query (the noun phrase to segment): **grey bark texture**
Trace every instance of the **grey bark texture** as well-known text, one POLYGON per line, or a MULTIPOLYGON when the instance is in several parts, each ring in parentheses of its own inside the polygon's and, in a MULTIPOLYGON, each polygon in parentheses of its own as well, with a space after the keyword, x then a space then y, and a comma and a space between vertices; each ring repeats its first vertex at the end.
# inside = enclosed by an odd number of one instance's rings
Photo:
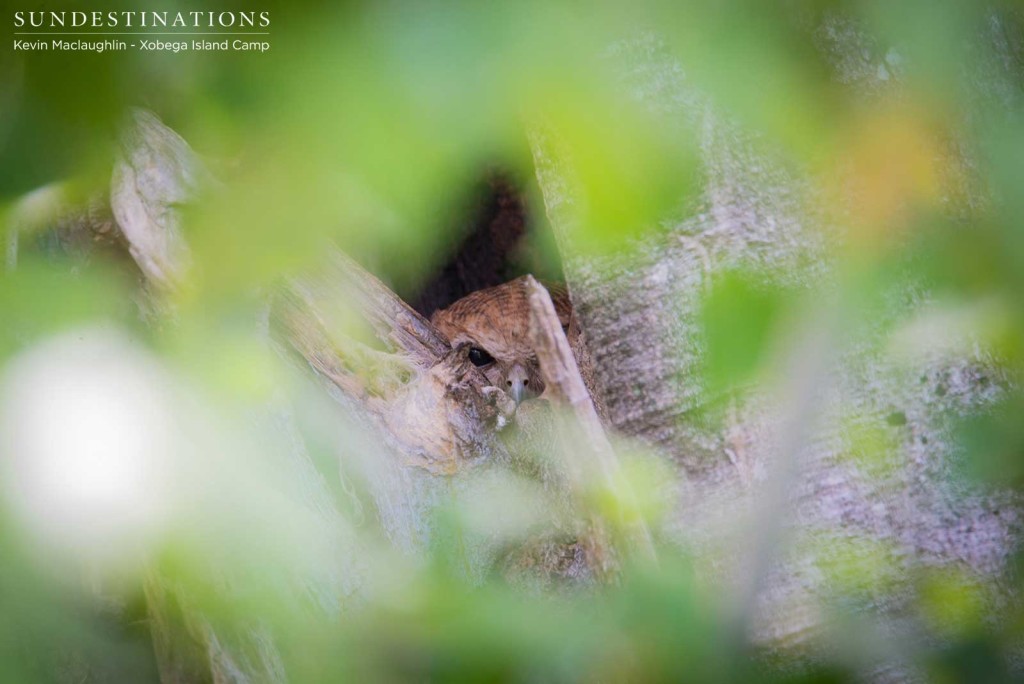
MULTIPOLYGON (((844 345, 827 310, 836 283, 829 251, 839 240, 807 178, 800 177, 702 97, 656 37, 648 35, 617 45, 612 56, 622 65, 623 93, 694 128, 699 136, 702 180, 697 202, 633 245, 629 258, 587 256, 575 252, 570 236, 577 225, 571 159, 561 152, 557 138, 540 124, 531 133, 537 175, 563 257, 569 288, 597 370, 597 382, 615 428, 657 449, 678 465, 681 506, 674 524, 675 539, 695 552, 705 574, 736 594, 738 618, 752 618, 754 640, 769 647, 806 647, 819 642, 830 597, 846 590, 828 570, 845 554, 876 550, 888 560, 885 581, 864 572, 864 625, 876 635, 857 645, 863 662, 877 663, 873 678, 918 679, 903 648, 915 630, 905 608, 915 605, 915 573, 923 569, 950 573, 975 587, 990 609, 1017 599, 1003 590, 1007 562, 1019 543, 1022 517, 1019 502, 1013 494, 977 490, 958 477, 951 427, 956 418, 990 405, 998 395, 994 362, 975 345, 953 352, 919 347, 909 358, 894 351, 883 320, 858 347, 844 345), (701 297, 720 273, 739 267, 766 272, 801 290, 822 293, 822 329, 796 330, 784 380, 777 386, 755 386, 732 398, 710 396, 699 378, 704 349, 698 319, 701 297), (861 428, 878 429, 897 445, 894 461, 879 471, 851 456, 853 435, 861 428), (713 427, 695 418, 726 402, 726 419, 713 427)), ((821 28, 823 48, 833 53, 840 76, 869 94, 886 86, 899 62, 894 51, 860 51, 855 41, 867 39, 856 27, 836 18, 821 28)), ((929 317, 929 294, 908 281, 887 314, 908 325, 929 317)), ((998 70, 978 82, 999 81, 998 70)))
POLYGON ((181 231, 178 207, 194 199, 201 186, 210 182, 201 162, 182 138, 164 125, 154 114, 141 108, 130 111, 130 121, 123 129, 120 152, 115 163, 111 185, 111 204, 115 218, 130 246, 130 253, 150 281, 161 287, 173 287, 188 264, 187 250, 181 231))

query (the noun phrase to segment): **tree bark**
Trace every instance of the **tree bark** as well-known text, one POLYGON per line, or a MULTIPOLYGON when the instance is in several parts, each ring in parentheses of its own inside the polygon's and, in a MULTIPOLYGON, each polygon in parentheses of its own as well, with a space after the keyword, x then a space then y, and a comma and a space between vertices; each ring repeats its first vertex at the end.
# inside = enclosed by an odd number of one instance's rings
MULTIPOLYGON (((556 135, 540 122, 530 132, 537 176, 562 255, 569 288, 595 363, 597 386, 615 429, 654 447, 678 464, 682 507, 673 527, 678 542, 695 551, 704 572, 735 591, 738 617, 753 619, 755 640, 772 648, 807 645, 821 636, 822 615, 836 587, 825 571, 831 561, 853 549, 883 549, 896 575, 891 585, 863 587, 884 633, 906 634, 903 607, 913 604, 916 571, 933 570, 970 578, 993 608, 1009 599, 1001 589, 1007 561, 1020 539, 1021 511, 1014 495, 971 489, 954 475, 950 422, 993 401, 991 360, 982 352, 951 358, 932 355, 906 363, 886 353, 881 331, 864 347, 845 349, 834 322, 821 330, 795 331, 797 343, 781 387, 757 386, 730 398, 709 395, 700 375, 705 354, 699 320, 701 298, 720 274, 741 266, 767 272, 804 291, 835 292, 836 276, 831 258, 837 237, 827 224, 821 198, 809 191, 816 179, 796 175, 752 137, 734 126, 685 80, 684 72, 655 37, 645 36, 618 46, 616 54, 623 72, 623 98, 640 96, 642 104, 691 124, 699 137, 702 186, 696 206, 684 215, 664 218, 668 231, 654 231, 633 243, 628 257, 580 253, 571 236, 580 229, 571 158, 556 135), (890 471, 869 475, 849 454, 851 429, 859 427, 880 430, 899 445, 890 471), (714 426, 699 417, 723 411, 726 419, 714 426), (817 384, 805 381, 813 369, 821 371, 817 384), (838 358, 828 358, 829 347, 842 350, 838 358)), ((883 645, 867 656, 879 664, 877 674, 910 675, 905 655, 883 645)), ((908 282, 902 298, 914 303, 895 314, 907 321, 923 314, 927 300, 908 282)), ((834 45, 837 55, 850 55, 853 45, 834 45)), ((865 73, 881 73, 877 64, 864 66, 865 73)))

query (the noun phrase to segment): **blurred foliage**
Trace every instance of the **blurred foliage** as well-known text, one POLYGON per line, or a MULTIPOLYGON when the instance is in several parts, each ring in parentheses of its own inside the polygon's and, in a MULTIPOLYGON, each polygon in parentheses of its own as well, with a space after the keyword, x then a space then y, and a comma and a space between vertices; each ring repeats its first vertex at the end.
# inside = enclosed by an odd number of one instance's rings
MULTIPOLYGON (((443 263, 463 228, 458 215, 481 172, 498 167, 521 179, 535 175, 529 135, 542 135, 565 160, 572 217, 564 239, 578 255, 625 257, 699 203, 704 170, 699 128, 710 112, 749 133, 788 169, 810 176, 831 210, 820 228, 834 243, 834 292, 800 287, 763 264, 735 264, 715 278, 697 313, 704 356, 695 382, 712 399, 785 377, 789 343, 830 307, 835 356, 850 352, 879 328, 910 362, 969 347, 991 366, 981 384, 988 402, 950 427, 966 469, 990 485, 1020 489, 1024 457, 1024 197, 1023 20, 1017 3, 967 0, 830 0, 686 2, 464 2, 262 3, 271 16, 271 53, 8 53, 0 66, 0 199, 5 265, 0 281, 0 369, 99 401, 75 380, 91 360, 56 357, 49 372, 24 357, 58 335, 111 326, 134 335, 124 358, 126 378, 145 376, 177 409, 173 510, 141 544, 146 560, 78 558, 6 504, 0 517, 0 677, 5 681, 152 681, 157 673, 145 626, 165 627, 189 641, 214 630, 255 669, 285 668, 290 682, 432 679, 456 681, 852 681, 871 670, 873 652, 843 632, 896 576, 893 548, 825 537, 813 552, 836 591, 831 639, 815 654, 759 651, 732 620, 737 609, 661 531, 657 566, 626 557, 618 582, 526 587, 507 581, 494 558, 473 559, 467 548, 483 540, 502 549, 539 532, 556 536, 590 513, 667 527, 674 504, 667 467, 648 458, 627 459, 621 478, 645 496, 630 502, 597 485, 582 502, 563 502, 530 478, 508 479, 474 498, 454 490, 439 495, 437 518, 409 524, 426 550, 419 555, 374 506, 374 472, 344 463, 378 449, 356 427, 339 423, 336 407, 272 351, 257 329, 268 290, 318 263, 328 239, 368 264, 399 291, 412 291, 443 263), (108 191, 118 127, 130 105, 150 108, 192 144, 223 184, 183 212, 193 268, 164 315, 151 309, 131 263, 60 238, 61 209, 108 191), (658 109, 624 93, 630 70, 608 48, 653 31, 701 99, 697 113, 658 109), (894 81, 871 91, 850 84, 820 27, 847 18, 876 39, 861 57, 894 81), (928 291, 937 308, 908 323, 895 294, 906 285, 928 291), (180 616, 145 613, 140 596, 159 576, 180 616), (308 501, 308 479, 322 482, 334 501, 308 501), (277 401, 297 407, 290 421, 260 411, 277 401), (297 473, 296 441, 320 468, 297 473), (271 635, 281 662, 260 661, 271 635)), ((910 612, 924 636, 901 652, 902 661, 936 681, 999 681, 1019 654, 1024 616, 1017 605, 998 611, 974 578, 922 568, 910 612)), ((843 427, 847 460, 862 476, 893 485, 906 416, 895 406, 884 426, 850 410, 843 427)), ((106 1, 103 9, 188 9, 182 3, 106 1)), ((541 196, 530 188, 532 224, 546 224, 541 196)), ((128 402, 112 406, 145 427, 147 418, 128 402)), ((251 10, 251 3, 224 0, 219 10, 251 10)), ((17 486, 16 473, 4 470, 4 487, 17 486)), ((91 435, 119 444, 119 432, 91 435)))
POLYGON ((795 293, 789 293, 778 287, 773 287, 763 274, 742 271, 722 274, 703 303, 701 318, 705 335, 704 376, 714 394, 733 391, 743 384, 751 382, 754 373, 767 364, 763 355, 771 352, 769 341, 782 335, 784 320, 784 309, 795 297, 795 293))

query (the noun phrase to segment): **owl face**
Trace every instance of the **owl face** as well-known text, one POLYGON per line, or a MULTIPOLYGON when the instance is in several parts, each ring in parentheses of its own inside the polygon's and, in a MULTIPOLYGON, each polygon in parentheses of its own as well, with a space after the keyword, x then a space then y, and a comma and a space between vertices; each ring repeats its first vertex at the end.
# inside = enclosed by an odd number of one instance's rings
POLYGON ((432 317, 432 322, 448 339, 453 347, 467 346, 469 360, 481 371, 492 385, 505 390, 517 403, 539 395, 545 390, 537 359, 529 341, 529 306, 523 280, 517 279, 499 286, 477 291, 459 300, 448 308, 437 312, 432 317))
POLYGON ((491 385, 505 389, 517 405, 523 401, 538 396, 543 392, 544 384, 541 378, 536 356, 499 358, 494 356, 483 347, 467 339, 469 360, 485 375, 491 385))

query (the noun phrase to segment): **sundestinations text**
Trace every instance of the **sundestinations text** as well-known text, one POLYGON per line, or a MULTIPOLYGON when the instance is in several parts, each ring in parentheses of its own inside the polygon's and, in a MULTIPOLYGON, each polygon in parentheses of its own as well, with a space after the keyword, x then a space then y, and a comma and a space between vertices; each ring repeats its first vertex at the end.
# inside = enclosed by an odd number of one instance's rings
POLYGON ((134 10, 126 11, 14 11, 14 28, 112 28, 116 27, 131 28, 266 28, 270 26, 270 17, 268 11, 149 11, 134 10))

